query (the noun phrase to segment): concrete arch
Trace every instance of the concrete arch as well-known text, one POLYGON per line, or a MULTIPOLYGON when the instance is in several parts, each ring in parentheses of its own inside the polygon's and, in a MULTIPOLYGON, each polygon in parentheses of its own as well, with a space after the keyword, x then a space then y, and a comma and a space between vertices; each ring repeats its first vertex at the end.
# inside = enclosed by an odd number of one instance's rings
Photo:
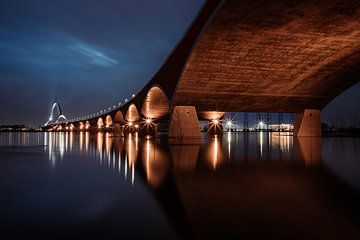
POLYGON ((90 129, 90 125, 91 126, 89 121, 86 121, 85 124, 85 128, 86 130, 90 129))
POLYGON ((105 119, 105 126, 106 128, 114 126, 113 125, 113 121, 111 116, 109 115, 107 115, 105 119))
POLYGON ((123 130, 122 126, 121 126, 124 121, 124 117, 122 112, 119 110, 118 110, 115 115, 113 122, 114 122, 113 126, 113 130, 114 136, 123 136, 123 130))
POLYGON ((198 111, 198 115, 199 119, 209 120, 222 119, 225 114, 225 112, 211 111, 200 111, 199 113, 198 111))
POLYGON ((141 114, 145 116, 147 118, 156 119, 160 119, 170 114, 170 111, 169 100, 164 91, 158 86, 153 86, 148 92, 146 95, 144 102, 141 109, 141 114))
POLYGON ((97 123, 97 127, 100 129, 104 127, 104 123, 102 118, 100 118, 102 117, 98 118, 97 123))
POLYGON ((134 122, 139 121, 140 117, 139 113, 136 106, 134 105, 136 104, 131 104, 128 109, 125 117, 125 120, 129 122, 134 122))
POLYGON ((124 117, 122 112, 119 110, 118 112, 117 110, 115 117, 114 116, 114 121, 112 122, 116 123, 120 123, 124 121, 124 117))

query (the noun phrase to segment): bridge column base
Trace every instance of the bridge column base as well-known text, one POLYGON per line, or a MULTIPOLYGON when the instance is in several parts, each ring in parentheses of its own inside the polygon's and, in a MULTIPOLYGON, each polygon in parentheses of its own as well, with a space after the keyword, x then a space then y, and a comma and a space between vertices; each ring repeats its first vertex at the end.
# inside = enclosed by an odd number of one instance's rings
POLYGON ((303 137, 320 137, 321 135, 321 123, 320 110, 316 109, 305 109, 303 113, 296 113, 295 127, 294 130, 294 136, 303 137))
POLYGON ((185 139, 198 138, 200 139, 201 135, 200 131, 200 127, 195 107, 193 106, 175 106, 172 112, 168 134, 168 137, 171 138, 185 139))

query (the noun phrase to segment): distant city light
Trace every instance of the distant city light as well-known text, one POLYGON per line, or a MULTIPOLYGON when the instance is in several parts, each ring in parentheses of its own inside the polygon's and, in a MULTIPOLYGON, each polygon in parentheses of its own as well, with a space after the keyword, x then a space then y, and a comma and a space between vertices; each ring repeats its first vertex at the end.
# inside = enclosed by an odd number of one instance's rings
POLYGON ((230 127, 233 125, 232 121, 230 120, 229 119, 226 123, 227 126, 230 127))

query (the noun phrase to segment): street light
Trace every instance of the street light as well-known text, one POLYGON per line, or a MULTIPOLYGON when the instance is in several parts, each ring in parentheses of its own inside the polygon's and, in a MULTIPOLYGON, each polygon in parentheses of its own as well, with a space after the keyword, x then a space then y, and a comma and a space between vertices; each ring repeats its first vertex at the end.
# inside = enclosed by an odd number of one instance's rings
POLYGON ((218 125, 219 124, 219 120, 218 119, 214 119, 212 120, 213 124, 218 125))

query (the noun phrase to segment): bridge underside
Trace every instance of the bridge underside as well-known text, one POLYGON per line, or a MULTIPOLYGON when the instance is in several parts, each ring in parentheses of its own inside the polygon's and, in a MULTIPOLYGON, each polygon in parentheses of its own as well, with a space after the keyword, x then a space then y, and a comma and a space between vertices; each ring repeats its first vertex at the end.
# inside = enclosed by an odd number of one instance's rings
POLYGON ((304 1, 226 0, 209 22, 198 39, 186 64, 173 99, 173 105, 194 105, 198 111, 227 111, 302 112, 306 108, 321 109, 335 97, 358 81, 360 74, 360 13, 359 0, 334 0, 304 1))

